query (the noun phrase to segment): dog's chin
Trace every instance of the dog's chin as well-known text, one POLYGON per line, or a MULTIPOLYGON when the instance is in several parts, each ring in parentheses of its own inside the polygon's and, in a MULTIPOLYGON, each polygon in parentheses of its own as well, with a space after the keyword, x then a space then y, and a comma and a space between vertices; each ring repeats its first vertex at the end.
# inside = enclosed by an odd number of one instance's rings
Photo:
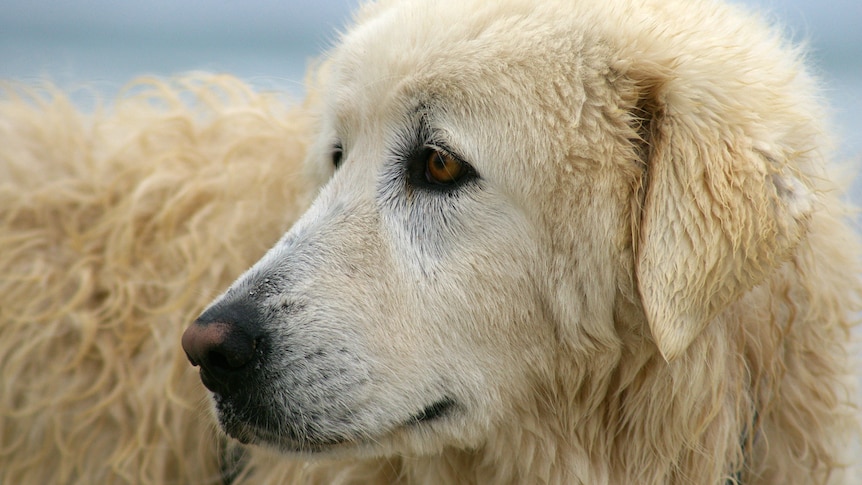
POLYGON ((245 445, 254 445, 272 449, 281 453, 305 455, 334 454, 361 445, 361 443, 341 438, 326 439, 318 438, 300 440, 275 432, 254 427, 246 423, 221 421, 220 424, 223 430, 227 435, 245 445))
POLYGON ((226 416, 217 411, 220 427, 225 434, 245 445, 254 445, 272 449, 287 454, 320 454, 359 444, 353 441, 342 437, 306 436, 301 438, 292 432, 279 429, 263 428, 245 421, 226 416))
POLYGON ((274 412, 264 406, 255 406, 255 411, 245 408, 239 408, 230 400, 216 394, 214 398, 215 411, 220 427, 225 434, 245 445, 255 445, 274 449, 284 453, 319 454, 352 441, 343 437, 334 437, 305 430, 291 428, 273 418, 274 412))
POLYGON ((247 410, 237 410, 232 402, 214 394, 216 414, 221 428, 227 435, 245 445, 255 445, 273 449, 282 453, 289 454, 317 455, 322 454, 374 454, 383 445, 397 435, 410 432, 444 420, 455 411, 456 405, 454 400, 447 397, 434 402, 404 420, 394 422, 392 426, 385 426, 376 432, 367 430, 353 430, 349 426, 335 434, 316 433, 307 429, 298 430, 285 426, 278 426, 272 423, 277 421, 267 417, 272 415, 272 411, 264 411, 257 417, 247 410))
POLYGON ((307 436, 300 438, 289 432, 285 432, 260 428, 245 422, 220 418, 219 422, 222 430, 230 437, 245 445, 253 445, 267 448, 286 455, 321 456, 327 456, 368 455, 373 456, 380 453, 379 447, 393 431, 385 431, 378 437, 367 436, 363 439, 353 438, 342 436, 307 436))

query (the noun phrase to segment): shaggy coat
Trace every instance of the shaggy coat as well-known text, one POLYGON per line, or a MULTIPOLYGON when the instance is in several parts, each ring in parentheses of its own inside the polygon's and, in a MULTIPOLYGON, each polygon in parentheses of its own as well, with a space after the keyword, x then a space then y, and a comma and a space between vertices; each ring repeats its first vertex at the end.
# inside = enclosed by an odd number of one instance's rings
POLYGON ((135 83, 110 107, 84 115, 57 89, 6 86, 0 106, 0 377, 0 483, 11 484, 222 483, 223 442, 213 425, 200 417, 206 408, 205 393, 178 345, 183 328, 218 291, 259 256, 297 218, 309 186, 299 174, 311 126, 301 109, 274 95, 261 95, 229 76, 192 76, 168 82, 145 78, 135 83))

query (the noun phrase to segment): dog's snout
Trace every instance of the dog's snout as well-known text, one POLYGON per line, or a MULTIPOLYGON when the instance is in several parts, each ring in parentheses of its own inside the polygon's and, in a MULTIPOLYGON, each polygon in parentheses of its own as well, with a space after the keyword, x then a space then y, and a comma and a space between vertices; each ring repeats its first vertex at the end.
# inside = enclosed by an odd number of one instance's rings
POLYGON ((205 386, 214 392, 224 392, 245 375, 250 363, 260 356, 259 347, 262 337, 253 332, 253 317, 246 315, 244 319, 238 319, 235 312, 207 311, 185 331, 182 337, 182 347, 192 365, 201 367, 201 377, 205 386))

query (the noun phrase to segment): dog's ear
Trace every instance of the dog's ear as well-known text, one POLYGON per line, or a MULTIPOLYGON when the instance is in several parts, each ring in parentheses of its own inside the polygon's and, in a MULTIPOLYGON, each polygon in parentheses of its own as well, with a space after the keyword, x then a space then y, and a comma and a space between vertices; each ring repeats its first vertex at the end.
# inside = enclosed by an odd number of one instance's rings
POLYGON ((741 119, 737 121, 716 102, 713 110, 707 97, 683 91, 683 84, 668 77, 663 80, 637 79, 640 100, 636 111, 644 169, 639 205, 634 218, 635 268, 639 292, 652 335, 662 355, 668 362, 681 355, 719 312, 760 282, 788 256, 804 233, 814 200, 813 194, 785 161, 756 148, 741 119))

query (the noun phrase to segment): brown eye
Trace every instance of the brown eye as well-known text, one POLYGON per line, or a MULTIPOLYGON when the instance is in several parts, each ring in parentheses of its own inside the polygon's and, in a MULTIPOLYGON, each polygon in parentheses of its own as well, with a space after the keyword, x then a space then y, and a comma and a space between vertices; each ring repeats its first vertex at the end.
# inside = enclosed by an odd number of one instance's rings
POLYGON ((467 171, 465 164, 451 155, 435 150, 430 150, 426 164, 426 177, 428 182, 442 185, 451 184, 459 180, 467 171))

